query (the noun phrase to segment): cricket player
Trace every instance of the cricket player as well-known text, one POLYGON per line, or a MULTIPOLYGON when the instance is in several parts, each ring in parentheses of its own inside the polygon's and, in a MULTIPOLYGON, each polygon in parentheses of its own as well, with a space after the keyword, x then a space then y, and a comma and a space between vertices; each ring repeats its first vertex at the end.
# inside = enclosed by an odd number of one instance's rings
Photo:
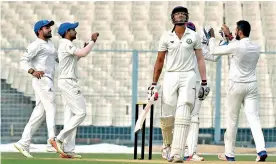
MULTIPOLYGON (((186 161, 204 161, 204 158, 198 155, 197 152, 198 139, 199 131, 199 112, 201 107, 202 101, 201 99, 197 98, 196 97, 194 108, 191 114, 191 122, 185 150, 184 159, 186 161)), ((216 62, 219 58, 221 56, 215 56, 210 54, 209 51, 208 42, 210 38, 210 36, 209 32, 211 28, 211 26, 207 25, 203 28, 201 38, 201 43, 203 55, 205 60, 210 61, 216 62)), ((195 69, 197 74, 196 87, 196 93, 198 93, 200 88, 200 82, 201 80, 199 72, 197 68, 197 64, 196 63, 195 69)), ((192 22, 189 22, 185 25, 189 28, 194 31, 196 31, 196 27, 195 26, 192 22)), ((225 39, 220 42, 224 44, 226 41, 225 39)))
MULTIPOLYGON (((260 47, 248 38, 250 34, 251 28, 250 23, 244 20, 237 21, 236 33, 235 31, 236 36, 235 40, 232 40, 228 45, 222 46, 215 46, 215 38, 213 30, 210 31, 211 35, 211 39, 209 41, 210 50, 210 54, 215 55, 231 55, 231 60, 229 76, 229 81, 227 97, 226 122, 226 131, 224 136, 225 146, 225 154, 219 154, 219 159, 230 161, 235 161, 234 149, 237 131, 237 126, 241 105, 243 104, 245 112, 256 146, 257 156, 256 161, 264 161, 267 157, 267 153, 265 147, 265 143, 260 121, 259 110, 259 106, 258 85, 256 75, 256 69, 257 63, 259 59, 260 53, 260 47)), ((223 25, 222 29, 227 37, 228 36, 230 40, 233 38, 227 26, 223 25)))
POLYGON ((187 8, 180 6, 173 8, 171 15, 171 18, 174 25, 173 29, 163 34, 159 43, 158 54, 154 69, 153 80, 152 84, 148 89, 148 98, 155 94, 155 100, 158 99, 157 83, 162 70, 165 59, 166 59, 166 72, 164 76, 162 99, 161 116, 160 124, 163 138, 163 145, 162 156, 168 155, 167 158, 169 162, 183 162, 183 154, 191 120, 191 113, 194 106, 196 93, 195 89, 196 85, 196 80, 195 65, 197 61, 202 81, 201 86, 201 93, 198 98, 204 99, 208 94, 206 74, 206 68, 204 58, 202 54, 200 36, 195 32, 186 27, 185 24, 188 20, 188 12, 187 8), (197 58, 195 62, 195 54, 197 58), (172 133, 173 127, 174 129, 174 133, 172 133))
POLYGON ((55 91, 53 82, 55 69, 55 62, 57 58, 57 52, 50 38, 52 37, 51 31, 51 26, 54 26, 54 21, 40 20, 34 26, 34 31, 38 38, 28 46, 20 61, 20 67, 33 76, 32 80, 32 84, 35 94, 36 101, 36 105, 27 124, 24 129, 22 137, 18 142, 14 144, 15 148, 20 152, 27 158, 33 158, 29 151, 32 136, 40 126, 42 122, 46 119, 48 134, 49 139, 55 136, 55 116, 56 112, 55 95, 55 91))
POLYGON ((80 87, 78 83, 79 75, 78 77, 77 63, 80 58, 88 55, 96 41, 99 34, 97 33, 92 34, 90 43, 86 44, 84 48, 79 49, 74 46, 72 42, 76 37, 77 33, 75 29, 78 27, 79 23, 69 23, 67 22, 60 25, 58 32, 62 38, 59 43, 58 54, 60 70, 58 81, 58 85, 60 89, 65 108, 64 110, 65 114, 64 127, 58 135, 50 141, 53 147, 55 148, 62 158, 81 158, 81 155, 79 155, 74 152, 75 146, 75 140, 77 128, 83 121, 86 115, 86 106, 84 96, 82 95, 80 87))

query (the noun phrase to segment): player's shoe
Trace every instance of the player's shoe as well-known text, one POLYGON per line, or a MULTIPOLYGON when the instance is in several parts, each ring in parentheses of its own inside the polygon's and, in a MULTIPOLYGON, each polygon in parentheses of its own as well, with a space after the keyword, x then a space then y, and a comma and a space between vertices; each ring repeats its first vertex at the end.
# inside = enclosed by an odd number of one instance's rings
POLYGON ((169 159, 170 154, 171 150, 171 146, 169 145, 165 145, 167 146, 163 145, 162 148, 161 152, 162 158, 167 160, 168 159, 169 159))
POLYGON ((266 151, 262 151, 258 153, 257 154, 256 162, 264 162, 266 160, 267 156, 268 156, 266 151))
POLYGON ((59 156, 62 158, 78 158, 78 159, 82 158, 82 156, 78 154, 77 154, 74 152, 65 152, 65 154, 60 154, 59 156))
POLYGON ((204 158, 195 153, 191 156, 185 156, 183 160, 186 161, 204 161, 204 158))
POLYGON ((66 155, 63 151, 62 146, 62 142, 60 141, 55 137, 55 138, 50 139, 50 142, 52 146, 56 149, 57 153, 59 153, 65 156, 66 155))
POLYGON ((56 150, 52 145, 48 145, 47 143, 46 150, 48 152, 56 152, 56 150))
POLYGON ((17 150, 27 158, 33 158, 33 157, 30 153, 28 148, 24 148, 21 144, 17 143, 15 143, 14 146, 17 150))
POLYGON ((235 161, 235 158, 233 157, 229 157, 224 154, 225 153, 222 153, 218 154, 218 159, 225 161, 235 161))
POLYGON ((56 152, 55 148, 51 145, 50 140, 49 138, 47 141, 46 151, 49 152, 56 152))
POLYGON ((176 155, 172 157, 170 157, 168 158, 168 162, 177 163, 183 163, 183 160, 180 156, 176 155))

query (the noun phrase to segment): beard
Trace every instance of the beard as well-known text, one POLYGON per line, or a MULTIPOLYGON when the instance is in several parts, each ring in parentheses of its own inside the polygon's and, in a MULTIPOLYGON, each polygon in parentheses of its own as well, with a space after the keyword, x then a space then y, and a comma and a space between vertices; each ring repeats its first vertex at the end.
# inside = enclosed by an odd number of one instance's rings
POLYGON ((44 33, 44 37, 48 39, 52 37, 52 36, 51 32, 47 32, 49 33, 44 33))
POLYGON ((235 35, 236 37, 235 38, 236 40, 240 40, 240 37, 236 31, 235 35))
POLYGON ((75 40, 76 39, 76 35, 74 35, 70 37, 72 39, 70 40, 75 40))

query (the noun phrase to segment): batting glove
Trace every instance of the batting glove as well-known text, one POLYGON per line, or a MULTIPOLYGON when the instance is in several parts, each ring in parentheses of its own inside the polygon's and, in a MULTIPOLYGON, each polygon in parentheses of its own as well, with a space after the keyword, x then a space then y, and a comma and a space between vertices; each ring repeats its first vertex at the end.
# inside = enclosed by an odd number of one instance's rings
POLYGON ((219 32, 221 36, 222 40, 221 39, 219 44, 220 46, 224 45, 228 45, 229 42, 227 36, 226 38, 226 34, 221 30, 219 32))
POLYGON ((209 39, 211 38, 210 31, 212 27, 209 25, 207 25, 203 28, 202 33, 201 40, 202 44, 204 44, 208 46, 209 44, 209 39))
POLYGON ((154 94, 154 101, 157 101, 158 99, 158 94, 157 83, 152 83, 151 86, 148 87, 148 93, 147 91, 148 96, 148 100, 149 102, 154 94))
POLYGON ((202 80, 201 84, 201 88, 200 88, 198 96, 199 100, 203 101, 208 95, 210 91, 210 89, 207 85, 207 81, 206 80, 202 80))

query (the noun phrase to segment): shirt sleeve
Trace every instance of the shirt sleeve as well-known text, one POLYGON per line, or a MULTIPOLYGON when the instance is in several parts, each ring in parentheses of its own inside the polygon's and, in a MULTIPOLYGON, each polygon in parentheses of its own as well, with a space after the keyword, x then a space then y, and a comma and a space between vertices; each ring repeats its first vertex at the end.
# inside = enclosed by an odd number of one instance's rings
POLYGON ((74 55, 74 54, 77 49, 73 44, 66 44, 65 47, 65 51, 70 54, 73 55, 74 55))
POLYGON ((31 68, 33 68, 32 61, 33 58, 40 52, 41 48, 40 49, 40 44, 37 44, 33 43, 28 46, 23 54, 23 55, 20 60, 20 66, 23 70, 27 71, 31 68))
POLYGON ((166 51, 168 50, 168 46, 166 40, 166 33, 164 33, 160 39, 159 42, 158 51, 163 51, 161 52, 166 51))
POLYGON ((216 43, 215 38, 211 37, 213 38, 210 38, 209 42, 210 50, 210 54, 213 55, 228 55, 236 53, 236 52, 238 48, 238 41, 232 42, 231 42, 227 45, 217 46, 216 43))
POLYGON ((202 52, 205 60, 210 61, 216 62, 218 60, 220 56, 215 56, 210 54, 209 51, 209 47, 206 45, 202 45, 202 52))
POLYGON ((196 33, 196 37, 194 47, 194 49, 202 49, 201 45, 201 41, 200 37, 198 33, 196 33))

